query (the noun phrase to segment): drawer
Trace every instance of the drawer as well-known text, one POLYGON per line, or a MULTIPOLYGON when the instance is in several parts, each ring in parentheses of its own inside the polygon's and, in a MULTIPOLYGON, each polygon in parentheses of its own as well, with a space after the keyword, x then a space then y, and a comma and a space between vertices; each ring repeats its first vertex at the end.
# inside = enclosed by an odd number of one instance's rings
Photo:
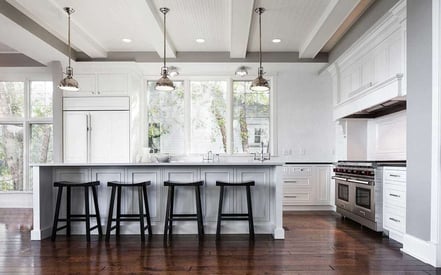
POLYGON ((389 205, 399 207, 406 207, 406 193, 400 186, 396 186, 399 188, 391 188, 391 186, 384 186, 383 193, 383 201, 384 205, 389 205))
POLYGON ((286 205, 292 205, 309 203, 313 200, 310 199, 312 198, 311 193, 312 192, 304 191, 305 192, 298 191, 300 192, 295 192, 285 193, 284 195, 283 204, 286 205))
POLYGON ((394 208, 386 208, 384 209, 383 218, 383 223, 385 228, 389 230, 395 230, 399 232, 404 233, 405 231, 405 223, 406 225, 405 214, 402 213, 406 210, 403 209, 403 211, 392 209, 394 208))
POLYGON ((309 178, 287 178, 283 180, 285 189, 288 188, 288 189, 294 187, 311 187, 311 183, 309 178))
POLYGON ((398 182, 405 183, 406 181, 406 171, 404 170, 393 170, 385 169, 383 173, 384 182, 398 182))
POLYGON ((285 166, 284 169, 284 177, 286 178, 299 176, 303 176, 308 177, 312 175, 312 167, 310 166, 285 166))

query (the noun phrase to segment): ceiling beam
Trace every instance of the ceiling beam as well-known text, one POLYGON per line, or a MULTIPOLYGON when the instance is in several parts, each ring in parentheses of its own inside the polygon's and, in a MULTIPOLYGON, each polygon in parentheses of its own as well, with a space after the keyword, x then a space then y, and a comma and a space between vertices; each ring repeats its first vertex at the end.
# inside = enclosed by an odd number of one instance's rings
MULTIPOLYGON (((164 36, 163 27, 163 19, 159 10, 160 7, 156 7, 152 0, 143 0, 144 7, 139 7, 141 11, 144 11, 147 15, 145 19, 145 27, 148 27, 150 32, 150 40, 151 44, 154 48, 158 55, 162 58, 163 56, 163 34, 164 36)), ((166 53, 168 58, 176 58, 176 50, 170 37, 167 34, 166 53)), ((137 4, 138 1, 129 1, 130 4, 137 4)), ((169 16, 174 11, 172 10, 166 15, 169 16)))
POLYGON ((49 35, 48 37, 52 39, 53 45, 40 37, 45 35, 44 29, 41 28, 37 35, 33 32, 17 23, 17 20, 21 20, 20 13, 17 13, 13 20, 4 14, 5 6, 8 3, 0 1, 0 37, 7 38, 2 40, 2 43, 10 47, 40 63, 46 65, 54 60, 67 61, 66 55, 67 47, 63 47, 64 44, 56 38, 49 35), (58 46, 54 46, 55 43, 58 46))
POLYGON ((299 53, 301 58, 314 58, 333 35, 351 12, 357 5, 361 0, 330 0, 324 12, 309 34, 306 38, 301 45, 299 53))
POLYGON ((230 58, 245 58, 247 52, 249 37, 254 5, 254 0, 244 0, 238 1, 230 0, 231 9, 230 32, 230 58))
MULTIPOLYGON (((67 15, 60 4, 53 0, 43 1, 10 0, 8 1, 9 3, 21 12, 41 26, 57 36, 63 38, 67 36, 67 15)), ((75 18, 75 12, 71 18, 72 45, 89 56, 96 58, 106 58, 106 51, 103 46, 98 43, 75 18)), ((63 39, 67 42, 67 38, 63 39)))

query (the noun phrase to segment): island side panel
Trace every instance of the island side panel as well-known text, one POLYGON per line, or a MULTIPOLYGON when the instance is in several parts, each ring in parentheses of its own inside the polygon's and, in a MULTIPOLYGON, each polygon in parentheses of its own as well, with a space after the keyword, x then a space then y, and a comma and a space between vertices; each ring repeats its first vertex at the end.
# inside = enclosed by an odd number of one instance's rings
POLYGON ((285 239, 285 231, 283 227, 283 184, 282 180, 283 166, 275 166, 272 168, 273 176, 273 181, 272 183, 274 187, 273 189, 275 193, 272 197, 274 206, 275 228, 273 234, 274 239, 285 239))
POLYGON ((31 240, 41 240, 46 238, 50 236, 52 227, 53 211, 54 206, 52 198, 53 194, 53 176, 52 167, 43 167, 36 166, 32 167, 33 179, 33 229, 31 232, 31 240))

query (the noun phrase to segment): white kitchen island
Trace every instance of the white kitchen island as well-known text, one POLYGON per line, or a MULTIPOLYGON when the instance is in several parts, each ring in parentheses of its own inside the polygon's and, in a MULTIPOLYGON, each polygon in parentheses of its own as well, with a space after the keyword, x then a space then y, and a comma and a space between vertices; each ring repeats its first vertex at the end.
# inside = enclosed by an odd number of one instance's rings
MULTIPOLYGON (((102 164, 33 164, 33 229, 31 233, 31 240, 39 240, 49 237, 51 232, 56 199, 56 190, 53 186, 54 181, 71 181, 76 182, 99 181, 98 194, 99 207, 103 229, 105 229, 108 213, 108 206, 110 199, 110 188, 106 186, 108 181, 120 181, 130 183, 145 181, 151 181, 148 191, 150 212, 154 234, 163 234, 166 199, 166 189, 162 183, 167 180, 185 182, 203 180, 204 185, 201 191, 205 234, 215 234, 219 196, 219 188, 215 184, 216 180, 236 182, 253 180, 257 183, 252 189, 252 201, 255 230, 256 234, 272 234, 275 239, 284 239, 282 204, 283 199, 282 168, 283 163, 274 161, 256 162, 249 162, 218 162, 212 163, 196 162, 102 164)), ((246 200, 244 187, 227 188, 224 203, 224 212, 229 211, 237 213, 246 212, 246 200)), ((176 192, 175 213, 195 212, 195 203, 194 192, 193 188, 178 188, 176 192)), ((137 213, 138 209, 138 193, 126 188, 123 190, 122 205, 122 213, 128 212, 137 213)), ((244 221, 228 221, 222 223, 222 234, 235 234, 248 233, 248 223, 244 221)), ((78 190, 72 189, 71 205, 73 214, 84 213, 83 191, 79 187, 78 190)), ((174 234, 197 234, 196 222, 174 222, 174 234)), ((121 224, 121 234, 139 234, 139 224, 135 222, 121 224)), ((72 225, 72 234, 84 234, 85 230, 84 223, 74 223, 72 225)), ((65 199, 63 195, 60 217, 65 214, 65 199)), ((95 224, 94 217, 90 223, 95 224)), ((95 213, 92 206, 90 212, 95 213)), ((58 233, 63 234, 64 230, 58 233)))

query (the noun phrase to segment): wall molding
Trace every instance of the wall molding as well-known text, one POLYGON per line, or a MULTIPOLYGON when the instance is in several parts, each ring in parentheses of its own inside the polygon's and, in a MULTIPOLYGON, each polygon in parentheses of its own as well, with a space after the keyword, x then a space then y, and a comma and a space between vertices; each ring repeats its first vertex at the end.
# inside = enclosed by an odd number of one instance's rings
POLYGON ((436 266, 437 253, 437 245, 434 243, 429 241, 425 241, 413 236, 408 234, 404 234, 403 239, 403 245, 402 252, 410 255, 426 263, 436 266))

